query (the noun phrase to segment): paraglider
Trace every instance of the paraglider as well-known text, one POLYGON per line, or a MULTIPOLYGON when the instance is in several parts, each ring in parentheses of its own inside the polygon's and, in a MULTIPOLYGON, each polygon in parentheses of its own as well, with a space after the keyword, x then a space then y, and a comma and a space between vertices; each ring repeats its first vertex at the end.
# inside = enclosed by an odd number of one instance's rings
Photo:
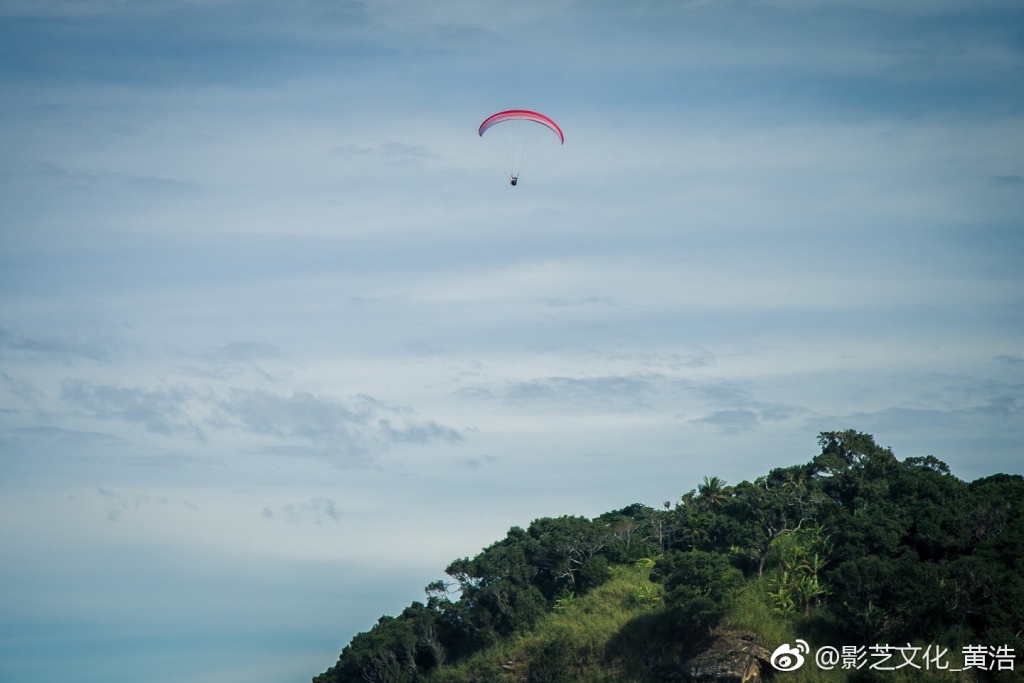
POLYGON ((559 145, 564 144, 564 135, 559 125, 551 118, 538 112, 524 109, 512 109, 495 113, 484 120, 479 126, 478 133, 481 138, 487 133, 487 137, 492 140, 507 168, 510 186, 517 186, 520 174, 524 165, 546 147, 553 146, 556 140, 559 145))

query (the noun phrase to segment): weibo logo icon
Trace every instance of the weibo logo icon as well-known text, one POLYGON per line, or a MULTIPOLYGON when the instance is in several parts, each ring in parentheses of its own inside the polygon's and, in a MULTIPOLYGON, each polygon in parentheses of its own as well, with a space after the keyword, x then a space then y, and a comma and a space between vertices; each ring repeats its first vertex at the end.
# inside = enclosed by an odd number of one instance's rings
POLYGON ((801 667, 805 662, 804 654, 809 653, 810 647, 807 642, 801 639, 796 639, 796 646, 792 646, 788 644, 784 644, 775 649, 770 658, 771 665, 778 670, 786 672, 795 670, 801 667))

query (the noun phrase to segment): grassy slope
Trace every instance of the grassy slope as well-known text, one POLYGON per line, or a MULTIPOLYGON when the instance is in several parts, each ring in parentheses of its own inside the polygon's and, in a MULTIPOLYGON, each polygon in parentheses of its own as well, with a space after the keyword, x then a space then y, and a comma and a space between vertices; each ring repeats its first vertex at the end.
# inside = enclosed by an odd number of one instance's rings
MULTIPOLYGON (((650 613, 660 611, 660 586, 649 582, 649 568, 623 566, 614 568, 613 578, 584 596, 564 603, 560 608, 543 616, 530 632, 515 635, 455 665, 434 672, 429 683, 462 683, 472 681, 501 681, 509 683, 526 683, 531 662, 543 659, 564 662, 564 666, 541 677, 548 680, 568 680, 590 683, 630 682, 645 683, 647 679, 638 676, 643 667, 628 657, 618 657, 615 652, 623 650, 615 641, 616 637, 631 621, 650 613)), ((536 668, 534 678, 539 678, 536 668)))
MULTIPOLYGON (((676 627, 670 612, 660 604, 661 587, 649 581, 649 567, 615 566, 613 579, 584 596, 564 603, 559 609, 544 616, 530 632, 514 635, 458 664, 434 671, 428 683, 504 682, 508 683, 662 683, 651 674, 650 659, 657 658, 663 666, 681 665, 689 656, 670 634, 676 627)), ((838 648, 849 643, 829 642, 825 633, 815 631, 815 617, 787 621, 773 611, 764 581, 748 581, 719 625, 717 631, 750 635, 769 652, 782 643, 794 643, 798 637, 810 641, 813 646, 832 645, 838 648)), ((943 683, 973 680, 969 675, 908 670, 862 676, 856 680, 883 680, 887 683, 904 683, 923 679, 943 683)), ((798 671, 782 674, 785 680, 797 683, 836 683, 855 679, 850 670, 822 671, 810 661, 798 671)))

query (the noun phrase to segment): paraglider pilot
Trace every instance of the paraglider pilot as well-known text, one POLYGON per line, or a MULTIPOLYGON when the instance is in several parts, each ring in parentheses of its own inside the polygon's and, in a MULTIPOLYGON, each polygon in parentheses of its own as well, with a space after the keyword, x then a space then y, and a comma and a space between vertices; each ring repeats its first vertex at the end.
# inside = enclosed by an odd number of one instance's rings
POLYGON ((516 186, 518 181, 518 177, 514 175, 510 177, 510 183, 512 186, 516 186))

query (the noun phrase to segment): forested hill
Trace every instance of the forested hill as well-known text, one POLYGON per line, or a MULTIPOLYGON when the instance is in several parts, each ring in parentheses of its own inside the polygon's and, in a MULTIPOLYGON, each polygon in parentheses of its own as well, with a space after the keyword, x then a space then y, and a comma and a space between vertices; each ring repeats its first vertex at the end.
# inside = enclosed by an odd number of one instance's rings
POLYGON ((587 681, 662 681, 696 676, 701 658, 718 643, 739 638, 766 675, 766 654, 800 638, 814 648, 829 645, 852 656, 831 668, 811 662, 798 672, 802 680, 911 680, 926 672, 930 680, 1022 680, 1024 664, 1024 477, 999 473, 967 483, 952 475, 945 464, 932 456, 899 458, 868 435, 852 431, 821 433, 819 454, 806 464, 777 469, 734 486, 712 475, 675 502, 656 509, 638 503, 593 519, 576 516, 536 519, 525 529, 516 527, 475 557, 454 560, 445 570, 447 577, 426 587, 426 602, 414 602, 396 617, 386 616, 345 646, 336 665, 314 678, 314 683, 384 683, 501 681, 529 683, 587 681), (905 645, 890 671, 881 670, 870 657, 881 644, 905 645))

